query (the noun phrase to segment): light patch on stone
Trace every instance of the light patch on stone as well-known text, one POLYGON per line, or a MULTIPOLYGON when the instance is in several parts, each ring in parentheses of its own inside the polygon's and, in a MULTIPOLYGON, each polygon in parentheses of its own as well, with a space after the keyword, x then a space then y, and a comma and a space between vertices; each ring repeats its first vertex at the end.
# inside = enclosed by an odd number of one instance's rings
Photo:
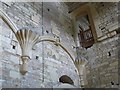
POLYGON ((102 37, 97 40, 100 41, 101 41, 107 38, 106 34, 105 36, 102 37))
POLYGON ((96 28, 97 37, 101 37, 103 34, 101 30, 97 29, 96 28))
POLYGON ((52 51, 51 50, 47 48, 47 49, 44 50, 46 51, 48 56, 51 56, 52 55, 52 51))
POLYGON ((51 58, 50 61, 58 64, 61 64, 61 62, 57 60, 51 58))
POLYGON ((6 44, 10 44, 11 43, 11 39, 9 38, 4 37, 6 36, 1 36, 3 42, 8 43, 6 44))
POLYGON ((52 81, 57 81, 58 79, 58 75, 55 69, 54 69, 50 67, 49 70, 53 72, 50 72, 50 74, 52 81))
POLYGON ((115 63, 111 63, 110 66, 113 67, 111 66, 115 67, 113 66, 118 66, 118 62, 113 62, 115 63))
POLYGON ((60 34, 60 33, 56 25, 53 21, 51 21, 52 31, 53 34, 57 36, 61 35, 60 34))
POLYGON ((19 80, 20 76, 20 73, 15 71, 10 71, 10 77, 14 78, 14 79, 18 78, 19 80))
POLYGON ((54 51, 52 51, 52 55, 54 55, 56 59, 59 59, 59 54, 54 51))
POLYGON ((32 20, 37 24, 38 24, 40 20, 39 15, 34 15, 33 17, 32 15, 32 20))
MULTIPOLYGON (((70 84, 64 83, 62 83, 58 86, 53 88, 76 88, 77 87, 70 84)), ((55 89, 53 89, 53 90, 54 90, 55 89)))
POLYGON ((21 55, 21 49, 19 44, 17 44, 17 49, 16 54, 21 55))
POLYGON ((10 57, 10 61, 11 61, 16 64, 19 64, 19 57, 11 55, 10 57))
POLYGON ((68 59, 64 56, 62 55, 61 54, 60 60, 64 62, 64 61, 68 59))

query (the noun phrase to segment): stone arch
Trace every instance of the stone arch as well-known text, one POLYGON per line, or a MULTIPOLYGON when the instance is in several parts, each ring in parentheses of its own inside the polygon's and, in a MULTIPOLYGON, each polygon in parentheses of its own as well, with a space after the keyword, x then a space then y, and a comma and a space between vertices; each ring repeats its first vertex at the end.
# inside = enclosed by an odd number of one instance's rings
MULTIPOLYGON (((75 65, 75 70, 78 71, 77 67, 76 69, 75 61, 76 55, 77 57, 76 53, 71 53, 74 52, 74 51, 69 50, 67 46, 66 47, 62 41, 61 42, 57 42, 56 38, 53 36, 40 36, 39 40, 36 42, 36 44, 44 41, 48 41, 54 43, 56 46, 56 44, 62 48, 69 56, 72 60, 74 67, 75 65)), ((77 74, 78 74, 78 73, 77 72, 77 74)))
MULTIPOLYGON (((16 33, 19 30, 18 27, 15 25, 15 23, 10 19, 10 17, 0 8, 0 18, 4 22, 4 24, 6 24, 8 28, 9 27, 9 29, 12 32, 12 35, 14 35, 14 40, 13 41, 15 40, 18 41, 16 37, 16 33)), ((18 44, 18 47, 20 47, 20 45, 18 44)), ((20 54, 22 54, 20 53, 20 54)), ((20 51, 21 52, 21 51, 20 51)))
POLYGON ((63 42, 58 42, 54 36, 40 36, 39 40, 34 44, 36 44, 44 41, 48 41, 54 43, 56 46, 56 44, 62 48, 69 56, 72 60, 76 70, 77 71, 79 70, 76 68, 75 61, 77 55, 75 54, 77 53, 71 53, 74 52, 74 51, 69 50, 68 47, 63 44, 63 42))
MULTIPOLYGON (((69 56, 72 60, 74 66, 75 66, 74 70, 75 68, 75 72, 77 76, 77 78, 79 78, 78 74, 79 76, 78 72, 78 68, 77 70, 75 63, 76 56, 77 56, 75 52, 73 50, 74 54, 70 51, 69 51, 68 47, 65 46, 62 41, 58 42, 56 40, 54 37, 50 36, 41 36, 36 44, 44 41, 48 41, 54 43, 56 46, 56 42, 58 44, 57 45, 61 47, 69 56)), ((75 81, 73 82, 73 79, 69 79, 69 81, 72 81, 70 84, 68 83, 62 83, 64 84, 60 83, 63 85, 63 88, 65 84, 67 84, 69 87, 69 85, 74 86, 78 86, 79 85, 75 83, 79 81, 75 81)), ((65 74, 66 73, 62 74, 60 75, 65 75, 65 74)), ((65 76, 69 76, 69 74, 68 74, 65 76)), ((62 87, 61 85, 60 87, 62 87)), ((76 80, 77 80, 77 79, 76 78, 76 80)), ((65 87, 66 87, 66 86, 65 85, 65 87)))
POLYGON ((0 10, 0 19, 1 17, 3 21, 7 24, 14 34, 17 32, 18 28, 17 27, 12 21, 6 13, 1 9, 0 10))
MULTIPOLYGON (((1 9, 0 10, 0 18, 2 18, 4 22, 8 25, 14 34, 16 34, 16 33, 18 30, 17 26, 15 25, 5 12, 1 9)), ((53 37, 45 36, 41 36, 37 43, 44 41, 48 41, 56 43, 56 41, 57 40, 53 37)), ((75 55, 72 55, 70 51, 67 49, 66 48, 63 44, 64 43, 58 42, 60 43, 57 43, 63 50, 65 50, 70 57, 73 61, 74 63, 75 59, 75 55)))
POLYGON ((68 76, 67 75, 63 75, 59 78, 59 82, 63 83, 67 83, 73 85, 74 85, 74 83, 72 79, 68 76))
MULTIPOLYGON (((54 43, 58 45, 69 55, 72 60, 74 65, 75 65, 74 60, 75 62, 76 54, 72 52, 75 52, 70 50, 69 50, 67 46, 65 46, 63 42, 58 42, 55 37, 49 36, 41 36, 37 35, 37 34, 35 35, 40 36, 38 38, 38 42, 37 39, 35 44, 34 42, 34 45, 43 41, 49 41, 54 43)), ((0 18, 2 18, 2 19, 9 27, 15 35, 17 39, 19 42, 19 38, 17 38, 18 35, 17 34, 18 31, 20 31, 17 27, 12 21, 6 13, 1 9, 0 10, 0 18)), ((19 36, 21 36, 20 34, 19 36)), ((23 35, 23 37, 24 37, 24 36, 23 35)), ((28 57, 29 57, 29 56, 28 55, 28 57)))
POLYGON ((72 50, 68 49, 67 45, 66 47, 63 42, 58 42, 55 40, 57 39, 51 36, 41 36, 37 43, 35 44, 45 41, 53 42, 53 43, 58 45, 59 46, 69 55, 73 62, 74 63, 76 55, 77 54, 73 53, 75 51, 70 51, 72 50))

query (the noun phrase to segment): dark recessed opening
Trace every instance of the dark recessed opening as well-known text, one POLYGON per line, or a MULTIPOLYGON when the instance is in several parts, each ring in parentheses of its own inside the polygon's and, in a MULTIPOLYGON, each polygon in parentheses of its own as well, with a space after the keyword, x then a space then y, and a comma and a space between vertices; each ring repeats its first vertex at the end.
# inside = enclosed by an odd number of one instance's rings
POLYGON ((14 44, 12 48, 15 49, 16 47, 15 48, 14 44))
POLYGON ((71 11, 68 11, 68 13, 71 13, 71 11))
POLYGON ((47 10, 50 11, 49 7, 47 10))
POLYGON ((74 83, 72 79, 66 75, 64 75, 59 78, 59 82, 64 83, 66 83, 74 85, 74 83))
POLYGON ((111 54, 112 53, 108 52, 108 56, 111 56, 111 54))
POLYGON ((77 47, 73 46, 72 45, 73 49, 74 49, 77 47))
POLYGON ((37 61, 39 57, 37 55, 36 57, 37 61))
POLYGON ((114 82, 111 82, 111 85, 114 85, 114 82))
POLYGON ((86 49, 90 48, 94 45, 90 45, 90 46, 84 48, 86 49))
POLYGON ((48 33, 50 32, 46 30, 46 33, 48 33))
POLYGON ((102 28, 100 29, 103 30, 106 28, 104 27, 102 28))
POLYGON ((120 84, 115 84, 118 85, 120 84))
POLYGON ((120 29, 117 29, 116 32, 118 34, 120 34, 120 29))

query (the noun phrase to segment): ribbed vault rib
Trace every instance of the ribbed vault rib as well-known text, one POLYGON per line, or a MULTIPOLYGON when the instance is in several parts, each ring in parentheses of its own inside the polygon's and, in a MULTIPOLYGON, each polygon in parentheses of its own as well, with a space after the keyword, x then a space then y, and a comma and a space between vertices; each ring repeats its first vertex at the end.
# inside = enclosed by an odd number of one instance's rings
POLYGON ((69 55, 73 62, 74 62, 76 57, 76 53, 72 53, 75 51, 73 51, 69 48, 68 50, 68 47, 64 45, 64 43, 62 41, 58 42, 60 41, 55 38, 51 36, 42 36, 38 39, 40 40, 36 43, 39 43, 43 41, 48 41, 53 42, 53 43, 58 45, 59 46, 66 52, 67 52, 68 56, 69 55))
POLYGON ((2 18, 4 22, 8 25, 14 34, 18 31, 18 28, 17 27, 8 16, 1 8, 0 11, 0 18, 2 18))

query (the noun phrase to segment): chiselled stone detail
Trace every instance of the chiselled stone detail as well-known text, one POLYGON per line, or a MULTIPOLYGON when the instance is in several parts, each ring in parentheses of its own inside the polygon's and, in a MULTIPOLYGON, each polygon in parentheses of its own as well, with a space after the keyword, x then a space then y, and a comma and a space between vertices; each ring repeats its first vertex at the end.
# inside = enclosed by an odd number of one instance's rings
MULTIPOLYGON (((61 84, 61 82, 59 82, 59 78, 64 75, 68 76, 73 80, 75 88, 81 88, 79 87, 86 88, 111 88, 111 87, 115 88, 119 86, 118 73, 118 67, 119 69, 118 63, 119 59, 118 56, 119 41, 118 22, 117 18, 119 14, 118 9, 119 4, 116 2, 112 2, 106 3, 102 2, 94 3, 95 2, 87 3, 87 2, 82 5, 78 9, 74 9, 74 11, 69 10, 66 5, 67 2, 63 3, 57 2, 51 2, 53 3, 45 2, 0 2, 0 59, 0 88, 49 88, 60 87, 65 86, 66 83, 61 84), (91 27, 93 35, 96 41, 91 47, 86 48, 82 48, 78 38, 77 19, 83 16, 87 13, 89 17, 85 18, 90 18, 88 23, 91 23, 91 19, 93 19, 93 27, 91 27), (28 29, 20 29, 24 27, 28 29), (89 6, 88 10, 86 6, 89 6), (22 77, 21 73, 24 75, 22 77)), ((76 6, 72 3, 68 2, 69 7, 76 6)), ((77 2, 78 5, 82 2, 77 2)), ((88 33, 84 35, 89 36, 88 33)), ((69 84, 69 88, 73 88, 70 86, 69 84)))
MULTIPOLYGON (((75 60, 75 65, 78 71, 79 79, 80 79, 80 83, 81 85, 84 85, 84 82, 83 83, 81 79, 84 79, 84 77, 85 75, 83 77, 83 74, 85 74, 84 71, 85 70, 85 66, 87 64, 88 61, 84 57, 81 57, 80 56, 76 58, 76 60, 75 60)), ((85 80, 84 81, 85 81, 85 80)), ((82 87, 82 86, 81 86, 82 87)))
POLYGON ((39 38, 39 35, 38 35, 34 33, 30 30, 24 29, 20 29, 22 30, 17 31, 17 33, 15 34, 17 38, 18 42, 19 42, 21 47, 22 53, 21 60, 22 58, 22 64, 20 70, 21 73, 24 74, 27 72, 27 63, 30 58, 30 52, 33 46, 35 45, 39 38))
POLYGON ((75 63, 75 65, 78 71, 78 74, 80 74, 81 68, 82 70, 81 66, 85 66, 87 63, 88 62, 85 58, 81 57, 77 57, 74 63, 75 63))

